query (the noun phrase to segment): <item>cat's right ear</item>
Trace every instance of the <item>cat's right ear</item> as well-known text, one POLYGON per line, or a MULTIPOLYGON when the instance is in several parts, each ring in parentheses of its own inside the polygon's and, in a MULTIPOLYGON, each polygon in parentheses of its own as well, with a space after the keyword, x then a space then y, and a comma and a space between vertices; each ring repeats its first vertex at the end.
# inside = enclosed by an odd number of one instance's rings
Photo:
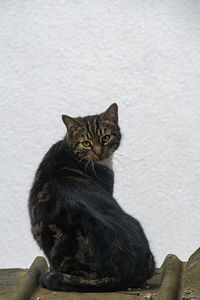
POLYGON ((62 115, 62 119, 64 123, 67 128, 68 133, 70 134, 73 130, 73 128, 77 127, 77 126, 79 122, 77 118, 73 118, 66 115, 62 115))

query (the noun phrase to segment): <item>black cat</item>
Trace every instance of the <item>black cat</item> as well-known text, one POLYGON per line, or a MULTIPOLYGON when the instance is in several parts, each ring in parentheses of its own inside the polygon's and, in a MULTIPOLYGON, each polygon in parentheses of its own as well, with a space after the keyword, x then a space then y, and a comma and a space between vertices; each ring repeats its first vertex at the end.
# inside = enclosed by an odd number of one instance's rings
POLYGON ((119 147, 121 136, 118 121, 118 109, 116 104, 112 104, 104 113, 80 118, 73 118, 63 115, 63 120, 67 128, 67 133, 64 139, 53 145, 47 153, 39 166, 30 192, 29 207, 33 236, 48 259, 50 266, 50 272, 41 275, 40 280, 42 286, 54 290, 88 292, 125 290, 129 288, 139 287, 149 278, 153 275, 155 265, 153 256, 150 250, 149 245, 142 228, 138 221, 123 211, 113 196, 113 189, 114 175, 112 169, 112 154, 119 147))

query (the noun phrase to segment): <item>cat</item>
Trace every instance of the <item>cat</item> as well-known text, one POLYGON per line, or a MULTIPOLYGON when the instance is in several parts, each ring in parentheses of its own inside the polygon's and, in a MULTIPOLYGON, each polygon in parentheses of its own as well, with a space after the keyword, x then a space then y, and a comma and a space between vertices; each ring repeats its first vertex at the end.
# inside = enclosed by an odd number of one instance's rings
POLYGON ((67 128, 67 132, 63 140, 59 141, 53 145, 44 157, 37 170, 29 197, 29 211, 31 222, 31 229, 33 236, 49 261, 50 271, 40 275, 40 282, 43 287, 54 290, 84 292, 97 292, 125 290, 140 287, 153 275, 155 267, 154 258, 150 250, 148 242, 140 223, 124 211, 113 197, 114 174, 112 168, 112 156, 114 152, 120 145, 121 135, 118 123, 118 105, 114 102, 105 112, 101 114, 75 118, 63 115, 62 119, 67 128))

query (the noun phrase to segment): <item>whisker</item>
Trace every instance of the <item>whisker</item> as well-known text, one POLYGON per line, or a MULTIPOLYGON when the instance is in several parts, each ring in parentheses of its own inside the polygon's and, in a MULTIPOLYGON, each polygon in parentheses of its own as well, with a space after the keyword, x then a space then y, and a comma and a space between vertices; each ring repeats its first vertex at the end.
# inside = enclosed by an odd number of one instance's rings
POLYGON ((109 183, 103 180, 102 181, 102 177, 101 179, 97 174, 95 169, 95 165, 93 161, 91 161, 91 167, 92 167, 91 171, 93 171, 93 173, 99 181, 103 182, 104 183, 109 184, 109 183))
POLYGON ((80 164, 83 159, 87 158, 87 156, 85 156, 81 158, 75 166, 75 168, 80 164))
POLYGON ((87 168, 90 166, 90 162, 92 161, 88 160, 85 166, 85 172, 87 172, 87 168))
POLYGON ((115 154, 115 158, 117 155, 120 155, 126 158, 130 158, 128 156, 122 153, 119 152, 119 151, 115 154))
POLYGON ((92 169, 94 173, 94 175, 98 178, 99 178, 96 173, 94 165, 94 162, 92 160, 91 167, 92 165, 92 169))

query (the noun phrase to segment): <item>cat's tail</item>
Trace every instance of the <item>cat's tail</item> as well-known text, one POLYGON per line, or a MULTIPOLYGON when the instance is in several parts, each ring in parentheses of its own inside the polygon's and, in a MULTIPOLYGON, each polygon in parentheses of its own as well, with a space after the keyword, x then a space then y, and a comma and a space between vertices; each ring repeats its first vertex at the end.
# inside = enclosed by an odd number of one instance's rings
POLYGON ((68 292, 72 291, 79 292, 107 292, 111 291, 126 290, 128 287, 126 282, 125 287, 122 283, 122 280, 114 278, 111 278, 107 277, 98 279, 90 280, 85 279, 62 273, 56 272, 49 272, 42 274, 40 277, 40 284, 44 287, 53 290, 68 291, 68 292))

